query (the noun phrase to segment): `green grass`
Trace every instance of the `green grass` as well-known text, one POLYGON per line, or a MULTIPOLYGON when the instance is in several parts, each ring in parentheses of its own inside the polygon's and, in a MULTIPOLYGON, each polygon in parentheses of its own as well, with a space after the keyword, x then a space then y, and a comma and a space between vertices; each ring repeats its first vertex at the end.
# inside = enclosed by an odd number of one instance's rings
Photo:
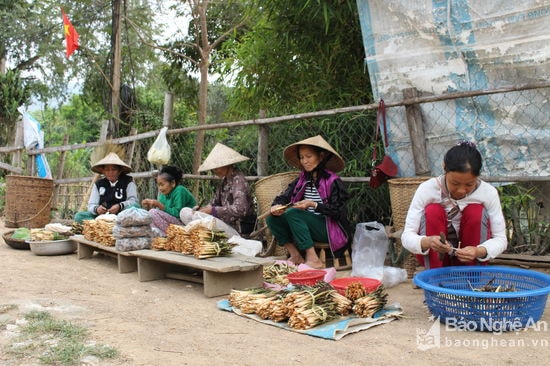
POLYGON ((55 319, 47 312, 34 311, 25 315, 25 319, 27 323, 21 326, 19 335, 8 346, 6 352, 14 357, 27 360, 31 357, 35 358, 43 364, 50 365, 78 365, 83 357, 90 356, 94 356, 100 359, 105 359, 114 358, 118 356, 117 350, 109 346, 97 344, 87 341, 88 335, 87 329, 76 325, 69 322, 55 319))

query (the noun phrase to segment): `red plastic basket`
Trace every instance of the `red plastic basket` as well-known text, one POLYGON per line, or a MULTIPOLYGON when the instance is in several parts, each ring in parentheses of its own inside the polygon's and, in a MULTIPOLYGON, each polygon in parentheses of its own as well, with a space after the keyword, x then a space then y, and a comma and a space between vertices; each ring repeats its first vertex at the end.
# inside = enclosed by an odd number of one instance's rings
POLYGON ((381 285, 381 281, 373 278, 353 277, 348 277, 344 278, 337 278, 330 282, 331 286, 339 292, 340 294, 345 295, 346 289, 350 284, 359 282, 364 286, 367 292, 371 292, 377 289, 381 285))
POLYGON ((308 285, 314 285, 318 282, 323 280, 326 273, 324 270, 304 270, 302 271, 294 272, 287 275, 288 280, 293 284, 308 285))

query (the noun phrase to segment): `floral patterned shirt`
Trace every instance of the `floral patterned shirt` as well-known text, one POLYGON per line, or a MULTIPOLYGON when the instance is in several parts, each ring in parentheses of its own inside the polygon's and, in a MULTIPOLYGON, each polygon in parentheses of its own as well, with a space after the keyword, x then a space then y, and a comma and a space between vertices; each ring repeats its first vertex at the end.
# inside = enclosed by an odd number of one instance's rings
POLYGON ((212 207, 212 215, 218 218, 229 225, 238 230, 238 224, 239 220, 254 213, 253 204, 248 183, 244 175, 241 171, 234 169, 230 176, 224 177, 216 192, 214 197, 210 203, 212 207))

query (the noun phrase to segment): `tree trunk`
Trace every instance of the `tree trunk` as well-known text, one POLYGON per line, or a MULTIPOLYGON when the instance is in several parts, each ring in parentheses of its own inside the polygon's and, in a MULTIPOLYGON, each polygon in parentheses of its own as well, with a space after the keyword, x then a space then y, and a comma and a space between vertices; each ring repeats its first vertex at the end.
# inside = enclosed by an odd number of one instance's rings
MULTIPOLYGON (((198 125, 205 125, 207 121, 208 84, 208 74, 210 50, 210 45, 208 39, 206 12, 209 3, 206 1, 201 3, 196 4, 196 10, 199 16, 200 28, 201 35, 200 36, 200 56, 201 58, 199 63, 200 75, 199 98, 199 116, 198 125)), ((192 169, 194 174, 197 174, 201 162, 201 158, 204 145, 204 138, 205 134, 204 130, 197 131, 195 144, 192 169)))
POLYGON ((110 111, 112 116, 111 125, 108 133, 108 137, 114 137, 117 131, 120 118, 120 95, 121 73, 121 41, 120 28, 121 8, 122 0, 113 0, 112 17, 112 33, 111 37, 112 57, 111 82, 111 106, 110 111))

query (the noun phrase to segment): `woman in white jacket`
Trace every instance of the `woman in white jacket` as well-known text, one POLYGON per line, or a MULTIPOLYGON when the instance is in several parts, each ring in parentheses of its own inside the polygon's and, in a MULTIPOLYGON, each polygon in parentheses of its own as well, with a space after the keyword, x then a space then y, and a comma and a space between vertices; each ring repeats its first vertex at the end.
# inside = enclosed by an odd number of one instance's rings
POLYGON ((473 142, 461 142, 449 150, 444 157, 444 174, 438 177, 432 178, 420 185, 415 193, 408 211, 404 230, 401 238, 403 246, 415 255, 420 264, 427 268, 458 265, 473 265, 483 263, 496 257, 507 248, 507 240, 505 230, 505 222, 497 190, 491 185, 479 179, 483 159, 473 142))

